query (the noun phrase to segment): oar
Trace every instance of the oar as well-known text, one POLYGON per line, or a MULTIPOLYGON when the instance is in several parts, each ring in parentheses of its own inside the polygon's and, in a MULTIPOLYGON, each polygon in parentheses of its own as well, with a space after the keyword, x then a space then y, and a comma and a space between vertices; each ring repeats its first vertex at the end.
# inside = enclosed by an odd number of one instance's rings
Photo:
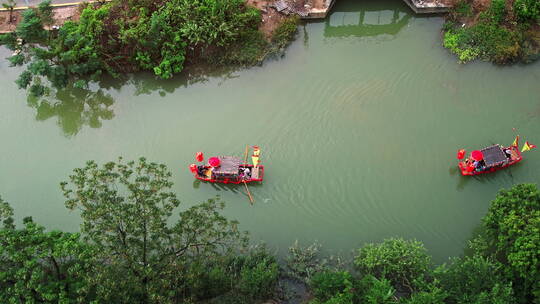
POLYGON ((246 190, 248 194, 248 196, 250 200, 251 205, 253 205, 254 200, 253 199, 249 190, 247 184, 245 180, 242 180, 245 186, 246 190))
POLYGON ((244 164, 247 164, 248 151, 249 149, 248 145, 246 145, 245 154, 244 160, 244 164))

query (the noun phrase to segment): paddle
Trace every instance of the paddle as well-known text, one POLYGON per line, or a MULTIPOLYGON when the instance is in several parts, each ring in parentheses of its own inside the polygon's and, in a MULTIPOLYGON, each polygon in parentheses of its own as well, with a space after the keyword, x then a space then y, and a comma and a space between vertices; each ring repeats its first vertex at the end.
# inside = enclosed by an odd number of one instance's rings
MULTIPOLYGON (((246 190, 248 194, 248 196, 250 200, 251 205, 253 205, 254 200, 253 199, 250 192, 246 182, 245 183, 244 177, 242 181, 244 183, 246 190)), ((244 164, 247 164, 247 159, 248 155, 249 147, 250 146, 246 145, 244 161, 244 164)))
POLYGON ((247 160, 249 147, 250 146, 246 145, 245 154, 244 160, 244 164, 247 164, 247 160))
POLYGON ((254 200, 253 199, 249 190, 246 182, 245 181, 244 179, 243 182, 245 186, 246 190, 248 194, 248 196, 250 200, 251 205, 253 205, 254 200))

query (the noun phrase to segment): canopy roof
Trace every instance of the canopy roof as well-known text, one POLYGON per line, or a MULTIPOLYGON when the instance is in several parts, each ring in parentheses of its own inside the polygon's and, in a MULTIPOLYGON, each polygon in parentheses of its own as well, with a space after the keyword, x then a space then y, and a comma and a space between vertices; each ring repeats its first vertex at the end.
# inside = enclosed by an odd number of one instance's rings
POLYGON ((221 156, 217 158, 219 158, 221 162, 221 165, 213 170, 213 173, 217 175, 237 175, 239 172, 239 168, 241 160, 239 158, 230 156, 221 156))
POLYGON ((488 147, 481 150, 483 154, 485 163, 487 167, 492 167, 498 165, 507 160, 507 157, 502 148, 500 145, 495 145, 488 147))

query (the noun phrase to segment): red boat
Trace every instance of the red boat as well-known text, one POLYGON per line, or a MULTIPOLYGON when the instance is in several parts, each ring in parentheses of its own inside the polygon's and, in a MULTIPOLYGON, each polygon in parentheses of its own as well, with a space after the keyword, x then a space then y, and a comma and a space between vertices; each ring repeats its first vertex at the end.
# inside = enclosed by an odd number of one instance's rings
MULTIPOLYGON (((191 164, 190 169, 196 179, 213 183, 235 184, 255 182, 262 182, 264 175, 264 166, 259 164, 260 160, 260 148, 257 146, 253 146, 252 164, 241 163, 240 157, 227 156, 213 157, 209 158, 207 165, 199 165, 191 164)), ((203 161, 204 158, 202 152, 198 152, 196 156, 197 161, 203 161)), ((248 147, 246 147, 246 151, 245 160, 247 160, 248 151, 248 147)))
MULTIPOLYGON (((497 144, 480 150, 473 151, 470 156, 464 160, 459 162, 459 167, 462 175, 468 176, 494 172, 515 164, 522 160, 522 155, 518 148, 517 139, 514 145, 507 147, 503 147, 497 144)), ((462 159, 465 152, 463 149, 458 152, 458 158, 462 159)))
POLYGON ((214 183, 235 184, 255 182, 262 182, 264 175, 264 165, 259 165, 241 164, 239 158, 228 156, 217 157, 220 159, 220 163, 219 167, 215 167, 208 165, 199 165, 194 173, 195 178, 200 180, 214 183))

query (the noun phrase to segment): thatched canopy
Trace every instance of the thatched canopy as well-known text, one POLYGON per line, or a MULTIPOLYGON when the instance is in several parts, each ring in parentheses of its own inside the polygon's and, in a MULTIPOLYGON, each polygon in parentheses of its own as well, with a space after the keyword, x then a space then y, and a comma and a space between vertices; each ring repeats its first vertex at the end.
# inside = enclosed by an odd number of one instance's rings
POLYGON ((221 165, 213 170, 213 173, 217 175, 238 175, 239 171, 239 168, 241 160, 239 158, 230 156, 219 156, 221 157, 217 157, 220 159, 221 165))
POLYGON ((483 154, 485 163, 487 167, 491 167, 496 166, 501 164, 508 159, 502 148, 500 145, 494 145, 481 150, 483 154))

